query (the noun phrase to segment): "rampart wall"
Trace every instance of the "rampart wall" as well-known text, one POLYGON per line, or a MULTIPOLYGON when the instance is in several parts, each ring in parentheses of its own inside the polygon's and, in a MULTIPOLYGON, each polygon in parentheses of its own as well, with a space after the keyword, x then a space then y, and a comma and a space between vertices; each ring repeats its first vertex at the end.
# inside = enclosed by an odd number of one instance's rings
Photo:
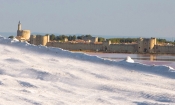
POLYGON ((30 44, 32 44, 37 45, 36 40, 36 35, 31 35, 30 38, 30 44))
POLYGON ((109 44, 111 45, 102 44, 86 43, 69 43, 53 42, 49 42, 48 41, 47 46, 56 47, 57 47, 68 50, 78 51, 82 50, 87 51, 100 51, 111 52, 126 53, 136 53, 137 51, 137 44, 130 44, 126 45, 124 44, 109 44))
POLYGON ((102 51, 103 49, 102 44, 98 44, 88 43, 69 43, 55 42, 49 42, 48 41, 47 46, 56 47, 58 47, 63 49, 77 51, 83 50, 90 51, 96 51, 97 50, 102 51))
POLYGON ((124 53, 137 53, 138 49, 137 50, 138 45, 136 44, 111 44, 109 47, 109 51, 111 52, 124 53))
POLYGON ((48 34, 47 36, 36 35, 38 36, 32 35, 31 35, 30 39, 30 43, 33 44, 37 45, 41 45, 53 47, 57 47, 68 50, 75 51, 98 51, 115 53, 149 53, 166 54, 175 54, 175 46, 164 46, 156 45, 156 40, 155 38, 147 39, 141 39, 143 38, 138 39, 138 43, 134 44, 111 44, 111 42, 109 41, 104 41, 104 42, 100 44, 90 43, 80 43, 62 42, 50 42, 48 34))
POLYGON ((175 46, 163 46, 155 45, 154 48, 155 53, 168 54, 175 54, 175 46))

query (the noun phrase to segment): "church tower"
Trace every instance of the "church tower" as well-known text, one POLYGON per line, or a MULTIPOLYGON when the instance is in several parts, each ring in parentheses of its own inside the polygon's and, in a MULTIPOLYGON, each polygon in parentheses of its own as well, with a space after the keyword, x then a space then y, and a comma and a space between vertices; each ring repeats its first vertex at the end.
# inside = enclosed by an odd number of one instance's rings
POLYGON ((19 20, 18 26, 18 30, 21 30, 21 24, 19 20))

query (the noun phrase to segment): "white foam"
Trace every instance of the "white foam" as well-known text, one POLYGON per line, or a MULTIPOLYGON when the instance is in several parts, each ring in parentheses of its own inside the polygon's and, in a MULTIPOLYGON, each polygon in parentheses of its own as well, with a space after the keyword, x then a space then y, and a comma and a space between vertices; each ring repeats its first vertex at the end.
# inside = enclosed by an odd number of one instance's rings
POLYGON ((115 61, 103 59, 96 56, 91 56, 86 54, 80 53, 74 53, 58 48, 54 48, 42 46, 37 46, 24 42, 20 42, 16 40, 7 39, 3 37, 0 37, 0 82, 0 100, 1 104, 6 105, 14 104, 17 105, 25 104, 50 105, 70 104, 81 105, 104 104, 102 105, 117 104, 159 104, 171 104, 175 103, 175 95, 174 91, 175 87, 175 73, 173 67, 163 66, 150 66, 134 62, 131 57, 127 57, 125 60, 117 62, 115 61))
POLYGON ((130 56, 126 56, 128 57, 124 60, 131 63, 135 63, 134 62, 133 58, 132 60, 130 56))

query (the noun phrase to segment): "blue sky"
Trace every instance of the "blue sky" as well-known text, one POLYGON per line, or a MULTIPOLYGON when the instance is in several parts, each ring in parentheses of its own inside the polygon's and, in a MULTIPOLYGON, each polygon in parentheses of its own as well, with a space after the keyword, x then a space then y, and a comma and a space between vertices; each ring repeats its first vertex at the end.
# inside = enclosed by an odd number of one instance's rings
POLYGON ((114 37, 121 36, 129 36, 134 37, 132 36, 151 37, 175 37, 175 0, 0 0, 0 32, 16 32, 17 28, 18 21, 20 20, 22 24, 22 29, 28 29, 32 32, 50 33, 69 34, 86 34, 107 36, 109 35, 114 37))

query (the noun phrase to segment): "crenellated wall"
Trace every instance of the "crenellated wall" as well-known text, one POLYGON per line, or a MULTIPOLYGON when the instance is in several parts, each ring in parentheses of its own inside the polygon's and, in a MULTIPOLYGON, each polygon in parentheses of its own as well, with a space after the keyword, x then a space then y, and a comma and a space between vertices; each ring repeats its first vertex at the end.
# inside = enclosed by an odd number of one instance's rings
POLYGON ((175 54, 175 46, 165 46, 155 45, 154 49, 156 53, 169 54, 175 54))
POLYGON ((175 46, 162 46, 156 45, 156 38, 145 39, 141 38, 138 39, 138 43, 134 44, 111 44, 111 41, 105 41, 99 44, 93 43, 80 43, 62 42, 50 42, 49 35, 43 36, 39 35, 35 36, 36 35, 31 35, 30 39, 30 43, 33 44, 37 45, 41 45, 53 47, 58 47, 66 50, 77 51, 100 51, 104 52, 119 53, 155 53, 160 54, 164 53, 171 54, 175 54, 175 46))
POLYGON ((96 51, 98 48, 98 51, 102 51, 102 45, 100 44, 86 43, 69 43, 55 42, 49 42, 48 41, 47 46, 53 47, 57 47, 68 50, 78 51, 82 50, 91 51, 96 51))
POLYGON ((129 45, 121 44, 111 44, 107 45, 105 41, 105 44, 101 44, 87 43, 70 43, 54 42, 49 42, 48 41, 47 46, 53 47, 57 47, 68 50, 79 51, 81 50, 86 51, 99 51, 112 52, 127 53, 136 53, 137 51, 137 44, 127 44, 129 45))
POLYGON ((110 52, 124 53, 137 53, 137 49, 138 45, 136 44, 112 44, 109 46, 110 50, 109 48, 110 52))

